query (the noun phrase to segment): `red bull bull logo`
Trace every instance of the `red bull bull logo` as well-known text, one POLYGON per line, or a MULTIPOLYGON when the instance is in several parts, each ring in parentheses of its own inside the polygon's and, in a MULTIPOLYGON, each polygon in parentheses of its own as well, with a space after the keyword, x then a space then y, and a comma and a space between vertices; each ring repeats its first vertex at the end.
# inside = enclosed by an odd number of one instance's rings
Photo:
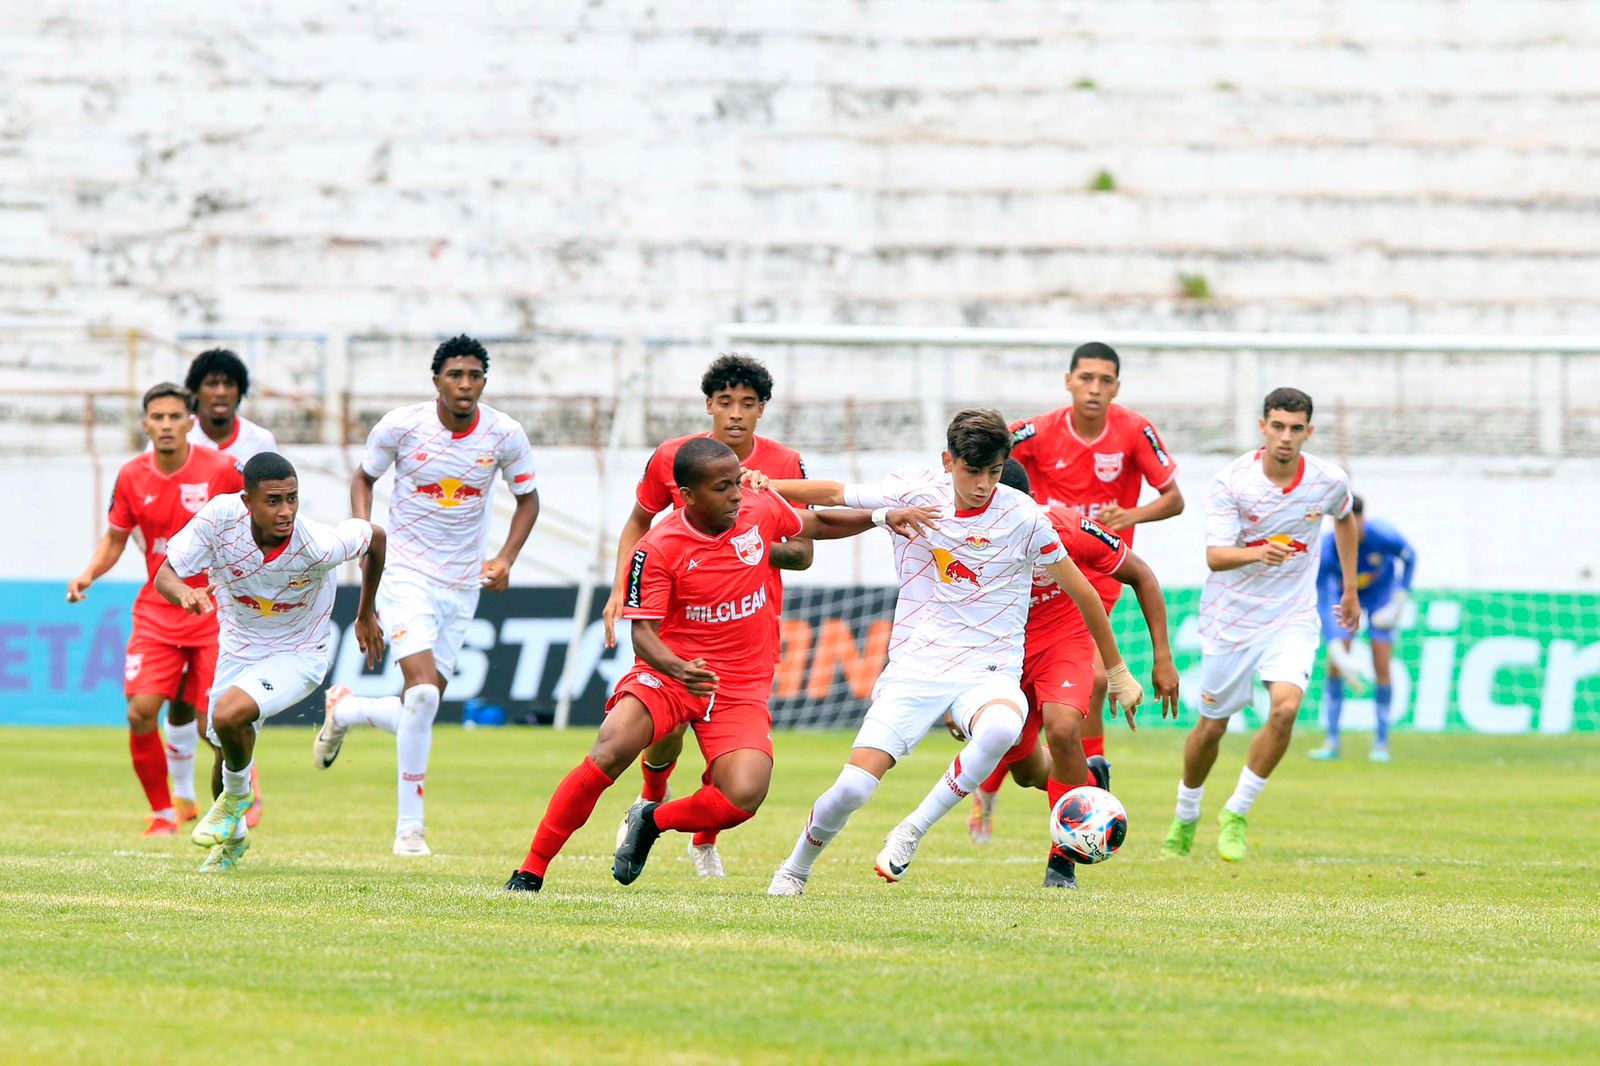
POLYGON ((1253 541, 1244 546, 1249 547, 1257 547, 1269 542, 1281 544, 1287 547, 1292 554, 1304 553, 1309 551, 1309 545, 1304 542, 1294 538, 1287 534, 1275 534, 1261 540, 1253 541))
POLYGON ((981 567, 974 569, 947 550, 935 548, 933 554, 940 582, 947 584, 953 584, 958 581, 965 581, 974 588, 980 587, 981 567))
POLYGON ((236 594, 233 599, 237 604, 265 616, 281 615, 305 606, 305 601, 284 602, 255 597, 243 594, 236 594))
POLYGON ((436 501, 441 507, 450 508, 458 506, 470 500, 484 497, 484 490, 452 478, 447 478, 435 483, 417 485, 416 494, 436 501))

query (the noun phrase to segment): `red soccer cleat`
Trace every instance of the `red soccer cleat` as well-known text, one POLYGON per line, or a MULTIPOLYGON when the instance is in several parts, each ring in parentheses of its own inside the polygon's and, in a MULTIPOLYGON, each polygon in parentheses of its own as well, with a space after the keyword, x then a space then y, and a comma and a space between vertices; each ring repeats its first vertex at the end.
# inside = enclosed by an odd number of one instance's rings
POLYGON ((147 825, 141 836, 146 837, 169 837, 177 835, 177 821, 156 815, 150 815, 147 820, 147 825))

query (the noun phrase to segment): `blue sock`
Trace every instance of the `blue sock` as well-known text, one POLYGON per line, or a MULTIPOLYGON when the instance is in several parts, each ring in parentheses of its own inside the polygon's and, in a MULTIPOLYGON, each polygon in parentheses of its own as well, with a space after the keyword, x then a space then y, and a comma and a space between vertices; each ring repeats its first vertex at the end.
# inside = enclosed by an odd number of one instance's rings
POLYGON ((1392 685, 1379 685, 1375 689, 1376 744, 1380 746, 1387 746, 1392 699, 1392 685))
POLYGON ((1331 677, 1326 680, 1325 687, 1326 730, 1328 743, 1336 747, 1339 742, 1339 727, 1344 695, 1344 685, 1341 677, 1331 677))

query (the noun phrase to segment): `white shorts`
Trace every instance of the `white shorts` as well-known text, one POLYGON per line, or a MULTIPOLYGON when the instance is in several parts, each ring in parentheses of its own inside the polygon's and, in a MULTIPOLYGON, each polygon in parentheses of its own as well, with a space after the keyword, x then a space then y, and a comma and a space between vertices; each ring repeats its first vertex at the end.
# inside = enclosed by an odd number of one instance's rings
MULTIPOLYGON (((260 713, 254 724, 258 732, 266 720, 305 699, 317 689, 328 672, 329 664, 326 652, 302 653, 285 652, 259 661, 231 660, 224 658, 219 661, 210 695, 210 707, 214 708, 217 698, 230 687, 240 689, 256 702, 260 713)), ((221 745, 212 725, 215 716, 208 713, 207 738, 215 745, 221 745)))
POLYGON ((391 658, 397 661, 422 652, 432 651, 437 672, 447 679, 453 674, 466 631, 475 614, 480 592, 477 588, 463 589, 438 583, 408 571, 389 571, 384 574, 377 593, 376 606, 390 649, 391 658))
POLYGON ((1263 683, 1286 682, 1306 690, 1321 644, 1320 634, 1317 630, 1300 627, 1291 627, 1278 630, 1263 638, 1234 647, 1224 652, 1204 654, 1202 659, 1200 715, 1217 720, 1227 718, 1252 702, 1254 677, 1258 675, 1263 683))
POLYGON ((998 701, 1012 702, 1025 720, 1029 705, 1016 679, 1002 675, 981 679, 950 680, 938 678, 893 677, 885 673, 875 685, 869 710, 852 746, 882 750, 898 761, 911 754, 930 728, 942 723, 947 710, 962 733, 970 736, 974 715, 985 706, 998 701))

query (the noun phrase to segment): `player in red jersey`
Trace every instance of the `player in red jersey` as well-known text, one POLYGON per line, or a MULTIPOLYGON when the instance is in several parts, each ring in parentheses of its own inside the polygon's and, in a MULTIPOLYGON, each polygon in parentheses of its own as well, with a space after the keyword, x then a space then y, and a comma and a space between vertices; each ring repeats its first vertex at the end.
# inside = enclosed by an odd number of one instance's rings
MULTIPOLYGON (((1026 631, 1026 649, 1021 686, 1030 708, 1021 737, 975 794, 987 794, 991 810, 994 795, 1008 772, 1020 786, 1046 790, 1051 808, 1065 793, 1085 785, 1106 786, 1091 770, 1082 748, 1082 724, 1087 717, 1095 659, 1095 645, 1080 610, 1047 573, 1036 569, 1026 631), (1048 752, 1037 743, 1041 725, 1049 742, 1048 752)), ((1105 590, 1105 578, 1134 588, 1150 634, 1154 656, 1152 684, 1164 718, 1178 715, 1179 678, 1172 659, 1164 595, 1152 570, 1116 535, 1070 509, 1053 504, 1046 510, 1069 555, 1096 590, 1109 613, 1114 600, 1105 590)), ((1044 887, 1069 889, 1077 887, 1073 862, 1052 846, 1047 863, 1044 887)), ((1030 492, 1030 482, 1020 462, 1009 459, 1000 483, 1024 493, 1030 492)), ((1136 729, 1135 712, 1127 710, 1128 728, 1136 729)))
MULTIPOLYGON (((635 505, 619 536, 614 586, 604 612, 606 646, 615 647, 615 627, 623 612, 628 570, 634 547, 660 513, 682 505, 672 469, 677 451, 689 440, 709 437, 730 447, 744 468, 758 471, 773 479, 802 479, 807 477, 801 455, 777 442, 755 434, 773 388, 771 375, 759 361, 742 354, 722 354, 710 365, 700 382, 712 428, 707 433, 668 440, 654 451, 637 487, 635 505)), ((640 800, 660 802, 668 797, 668 781, 683 746, 682 727, 648 749, 641 760, 642 783, 640 800)), ((796 538, 771 545, 766 572, 770 580, 769 595, 781 605, 783 592, 781 570, 805 570, 812 564, 813 546, 808 538, 796 538)), ((724 876, 714 832, 696 835, 689 844, 689 854, 699 876, 724 876)))
POLYGON ((538 892, 550 861, 589 818, 601 794, 649 747, 683 725, 692 726, 707 762, 702 788, 691 796, 666 802, 640 801, 629 808, 626 833, 614 856, 613 875, 623 885, 636 880, 658 835, 667 830, 695 833, 728 829, 752 818, 767 794, 773 764, 769 704, 776 662, 779 607, 766 572, 771 544, 785 537, 838 538, 886 523, 910 536, 935 515, 913 508, 871 513, 863 510, 796 511, 776 493, 741 489, 739 459, 725 444, 706 438, 685 442, 674 457, 674 474, 684 506, 640 539, 629 559, 623 617, 632 621, 637 664, 615 687, 594 747, 555 790, 524 862, 505 884, 506 891, 538 892))
MULTIPOLYGON (((120 558, 134 529, 139 530, 144 542, 148 579, 133 606, 133 628, 126 655, 125 678, 132 762, 151 808, 145 836, 175 836, 178 824, 198 818, 194 779, 194 758, 200 735, 195 708, 204 706, 217 660, 218 624, 215 616, 192 617, 157 594, 152 582, 166 556, 167 542, 213 497, 243 490, 243 480, 233 460, 212 449, 191 445, 186 437, 193 425, 191 393, 175 384, 163 383, 150 388, 143 397, 143 427, 154 449, 129 460, 119 471, 112 496, 108 525, 85 571, 68 584, 67 602, 81 602, 97 579, 110 570, 120 558), (169 704, 165 750, 158 726, 163 703, 169 704)), ((204 588, 203 576, 188 583, 204 588)))
MULTIPOLYGON (((1013 455, 1024 465, 1038 503, 1073 508, 1133 545, 1135 526, 1180 515, 1185 505, 1176 480, 1177 466, 1153 425, 1139 414, 1114 403, 1120 388, 1120 357, 1109 345, 1092 341, 1074 350, 1065 380, 1073 405, 1013 423, 1013 455), (1160 495, 1145 506, 1138 506, 1142 485, 1147 481, 1160 495)), ((1084 733, 1085 752, 1109 779, 1109 765, 1104 760, 1104 670, 1097 660, 1088 719, 1084 733)), ((1120 594, 1121 583, 1103 575, 1091 579, 1106 599, 1108 612, 1120 594)))

